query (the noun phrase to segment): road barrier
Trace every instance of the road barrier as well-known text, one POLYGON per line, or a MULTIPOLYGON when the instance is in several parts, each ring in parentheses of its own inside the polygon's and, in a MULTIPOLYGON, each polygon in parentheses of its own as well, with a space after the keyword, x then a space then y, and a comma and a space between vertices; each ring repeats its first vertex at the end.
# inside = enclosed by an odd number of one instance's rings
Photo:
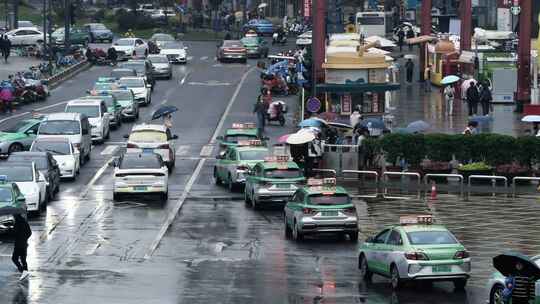
MULTIPOLYGON (((461 197, 463 194, 463 182, 464 178, 462 175, 458 174, 425 174, 424 177, 424 181, 425 191, 428 191, 428 183, 430 179, 430 177, 434 177, 451 178, 455 178, 459 179, 459 189, 461 197)), ((436 185, 440 187, 440 183, 436 185)), ((442 189, 447 191, 450 189, 442 189)))
POLYGON ((335 168, 337 172, 342 173, 345 168, 358 168, 359 146, 355 145, 339 145, 323 144, 323 150, 324 152, 322 158, 325 167, 331 168, 335 168))
MULTIPOLYGON (((421 197, 421 177, 419 173, 415 172, 384 172, 382 176, 383 181, 384 185, 383 190, 383 196, 384 198, 395 199, 406 199, 409 197, 399 196, 392 196, 388 195, 388 189, 389 187, 387 185, 389 176, 397 176, 402 178, 407 176, 412 177, 416 177, 417 183, 417 198, 420 199, 421 197)), ((403 183, 401 180, 400 184, 403 185, 403 183)))
POLYGON ((539 181, 540 183, 540 177, 523 177, 517 176, 519 177, 514 177, 512 180, 512 189, 513 197, 516 197, 517 192, 516 187, 516 182, 521 181, 539 181))
POLYGON ((377 198, 379 193, 378 188, 379 190, 379 173, 376 171, 371 171, 351 170, 345 170, 341 171, 343 179, 344 180, 356 180, 351 178, 348 178, 344 175, 351 174, 356 174, 362 177, 361 182, 365 184, 365 179, 366 175, 375 177, 374 178, 375 192, 375 194, 360 194, 356 196, 358 197, 371 198, 377 198))
POLYGON ((505 191, 508 186, 508 180, 506 177, 502 176, 498 176, 492 175, 494 176, 482 175, 472 175, 468 177, 468 195, 472 194, 471 193, 471 189, 472 181, 476 179, 479 180, 491 180, 492 182, 492 189, 491 193, 493 196, 500 191, 495 191, 496 185, 496 181, 500 180, 504 181, 504 187, 505 191))
POLYGON ((87 68, 91 65, 86 59, 78 63, 73 65, 62 71, 54 75, 47 79, 44 79, 47 81, 49 88, 53 88, 57 86, 62 82, 68 78, 73 76, 87 68))

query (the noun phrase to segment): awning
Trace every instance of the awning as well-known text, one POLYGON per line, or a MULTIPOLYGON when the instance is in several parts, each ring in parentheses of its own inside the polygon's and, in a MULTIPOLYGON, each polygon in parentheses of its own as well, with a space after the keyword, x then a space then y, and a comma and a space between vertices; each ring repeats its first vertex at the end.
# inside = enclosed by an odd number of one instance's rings
POLYGON ((399 84, 357 84, 353 83, 345 84, 329 84, 323 83, 325 84, 317 84, 316 88, 318 92, 341 93, 352 93, 373 92, 377 92, 393 91, 401 89, 399 84))
POLYGON ((430 42, 436 40, 437 40, 437 38, 432 36, 427 35, 417 36, 419 37, 410 38, 405 40, 407 44, 412 45, 428 42, 430 42))

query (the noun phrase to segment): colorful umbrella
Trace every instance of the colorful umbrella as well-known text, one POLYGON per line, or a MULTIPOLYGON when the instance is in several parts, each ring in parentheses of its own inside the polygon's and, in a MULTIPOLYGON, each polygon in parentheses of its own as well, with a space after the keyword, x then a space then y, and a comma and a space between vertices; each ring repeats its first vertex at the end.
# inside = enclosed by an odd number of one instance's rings
POLYGON ((317 127, 319 128, 326 124, 327 123, 323 120, 318 118, 308 118, 310 119, 306 119, 301 122, 300 122, 298 126, 303 128, 304 127, 317 127))
POLYGON ((430 128, 430 126, 427 122, 420 120, 419 120, 409 124, 406 128, 406 130, 410 133, 417 133, 424 132, 430 128))
POLYGON ((286 141, 288 144, 295 145, 303 144, 308 143, 314 140, 315 139, 315 135, 313 133, 309 132, 299 132, 297 133, 291 134, 287 139, 286 141))
POLYGON ((540 122, 540 115, 526 115, 528 116, 524 116, 521 121, 524 122, 540 122))
POLYGON ((286 134, 281 136, 277 139, 278 144, 279 143, 286 143, 288 138, 293 134, 286 134))
POLYGON ((457 82, 461 79, 457 76, 453 75, 450 75, 445 77, 441 80, 441 84, 446 85, 452 84, 457 82))

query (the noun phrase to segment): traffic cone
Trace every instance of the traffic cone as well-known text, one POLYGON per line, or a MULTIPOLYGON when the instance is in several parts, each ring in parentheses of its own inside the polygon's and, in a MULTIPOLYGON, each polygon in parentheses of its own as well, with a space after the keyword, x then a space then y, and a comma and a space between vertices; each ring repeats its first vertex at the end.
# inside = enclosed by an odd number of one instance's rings
POLYGON ((432 181, 431 192, 431 199, 433 200, 437 199, 437 190, 435 181, 432 181))

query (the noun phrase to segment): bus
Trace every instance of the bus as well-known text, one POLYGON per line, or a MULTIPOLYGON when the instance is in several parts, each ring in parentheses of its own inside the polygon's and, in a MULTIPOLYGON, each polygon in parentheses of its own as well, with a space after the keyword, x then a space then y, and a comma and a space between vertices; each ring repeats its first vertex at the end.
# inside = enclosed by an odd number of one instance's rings
POLYGON ((358 12, 356 15, 356 28, 357 32, 362 34, 366 37, 372 36, 376 36, 385 37, 389 34, 391 34, 393 29, 392 14, 391 12, 358 12))

